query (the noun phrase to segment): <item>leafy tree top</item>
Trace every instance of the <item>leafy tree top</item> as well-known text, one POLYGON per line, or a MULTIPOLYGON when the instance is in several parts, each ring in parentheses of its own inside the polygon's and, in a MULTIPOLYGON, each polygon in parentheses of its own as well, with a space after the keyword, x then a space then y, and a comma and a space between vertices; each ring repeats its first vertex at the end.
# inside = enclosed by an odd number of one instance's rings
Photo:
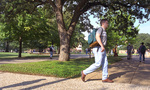
MULTIPOLYGON (((1 14, 4 13, 9 17, 15 15, 17 14, 15 13, 19 13, 25 10, 28 13, 32 13, 38 8, 36 7, 44 6, 44 8, 46 8, 51 9, 53 13, 57 11, 64 12, 69 12, 72 16, 72 22, 71 20, 70 27, 73 23, 75 18, 80 16, 80 17, 79 21, 80 19, 86 27, 87 25, 91 26, 89 22, 90 22, 87 18, 90 14, 94 14, 95 16, 99 17, 99 15, 104 15, 106 11, 110 10, 114 13, 112 14, 116 14, 115 10, 116 11, 120 10, 122 12, 126 12, 130 14, 135 16, 138 19, 143 20, 144 18, 148 20, 150 11, 150 0, 1 0, 0 2, 1 14), (89 11, 88 13, 85 11, 89 11), (86 19, 86 20, 84 19, 85 17, 86 19)), ((64 13, 62 14, 66 14, 68 13, 64 13)), ((143 22, 145 21, 140 21, 143 22)), ((69 30, 69 25, 68 28, 69 30)), ((57 16, 57 13, 56 14, 57 16)))

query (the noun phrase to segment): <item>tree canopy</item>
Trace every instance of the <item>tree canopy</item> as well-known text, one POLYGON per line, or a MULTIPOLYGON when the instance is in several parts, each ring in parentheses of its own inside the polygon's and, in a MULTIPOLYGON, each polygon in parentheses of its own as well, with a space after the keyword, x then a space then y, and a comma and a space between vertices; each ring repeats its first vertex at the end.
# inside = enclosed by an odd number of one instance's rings
POLYGON ((136 40, 134 44, 133 45, 134 48, 137 49, 139 48, 142 42, 144 42, 144 46, 145 45, 147 49, 150 49, 150 34, 142 33, 140 34, 138 34, 135 40, 136 40))
MULTIPOLYGON (((88 30, 93 27, 90 23, 88 16, 92 14, 96 17, 102 16, 103 15, 107 15, 107 11, 109 10, 112 14, 111 16, 118 14, 118 13, 115 12, 118 11, 122 14, 122 13, 126 13, 127 15, 131 15, 140 20, 141 23, 143 23, 148 20, 149 20, 150 6, 150 0, 1 0, 0 3, 0 13, 3 14, 10 19, 19 13, 25 12, 27 13, 34 14, 35 11, 37 11, 38 7, 44 7, 45 9, 49 8, 47 9, 52 13, 48 16, 55 15, 57 23, 58 30, 60 41, 60 53, 59 60, 61 61, 65 61, 69 60, 70 50, 70 44, 71 38, 75 29, 76 24, 79 22, 81 23, 84 29, 82 29, 83 31, 88 30), (71 19, 68 23, 67 26, 64 20, 64 16, 69 13, 71 15, 71 19)), ((129 34, 128 28, 120 30, 121 32, 129 34)), ((120 22, 124 20, 119 18, 125 16, 121 15, 115 20, 118 20, 120 22)), ((129 22, 131 26, 133 24, 129 22)))

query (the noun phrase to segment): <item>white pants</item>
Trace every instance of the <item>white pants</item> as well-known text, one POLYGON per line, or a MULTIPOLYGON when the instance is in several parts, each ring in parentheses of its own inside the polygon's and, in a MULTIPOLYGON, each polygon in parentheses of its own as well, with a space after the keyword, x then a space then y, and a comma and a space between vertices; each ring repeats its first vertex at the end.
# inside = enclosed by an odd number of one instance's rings
POLYGON ((100 46, 98 51, 97 52, 98 47, 99 46, 95 47, 94 46, 93 51, 95 58, 95 63, 94 63, 89 67, 87 69, 83 70, 83 73, 86 75, 94 71, 100 67, 102 64, 102 80, 104 80, 108 78, 108 62, 107 58, 106 51, 101 52, 101 48, 100 46))

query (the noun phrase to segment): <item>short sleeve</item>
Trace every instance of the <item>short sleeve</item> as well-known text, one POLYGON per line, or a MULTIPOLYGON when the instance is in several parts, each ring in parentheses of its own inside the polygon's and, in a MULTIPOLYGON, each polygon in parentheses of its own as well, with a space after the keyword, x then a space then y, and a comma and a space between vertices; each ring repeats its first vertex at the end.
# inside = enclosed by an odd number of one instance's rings
POLYGON ((99 28, 96 33, 101 34, 102 32, 102 28, 99 28))

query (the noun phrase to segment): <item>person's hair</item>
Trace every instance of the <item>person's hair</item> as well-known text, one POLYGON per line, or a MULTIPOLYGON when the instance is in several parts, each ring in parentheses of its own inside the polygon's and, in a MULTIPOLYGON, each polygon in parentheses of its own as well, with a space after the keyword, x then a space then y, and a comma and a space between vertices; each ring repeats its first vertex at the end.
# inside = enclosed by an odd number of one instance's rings
POLYGON ((140 43, 143 45, 144 45, 144 42, 140 43))
POLYGON ((105 19, 101 19, 100 24, 102 27, 102 24, 106 22, 107 21, 109 20, 105 19))

